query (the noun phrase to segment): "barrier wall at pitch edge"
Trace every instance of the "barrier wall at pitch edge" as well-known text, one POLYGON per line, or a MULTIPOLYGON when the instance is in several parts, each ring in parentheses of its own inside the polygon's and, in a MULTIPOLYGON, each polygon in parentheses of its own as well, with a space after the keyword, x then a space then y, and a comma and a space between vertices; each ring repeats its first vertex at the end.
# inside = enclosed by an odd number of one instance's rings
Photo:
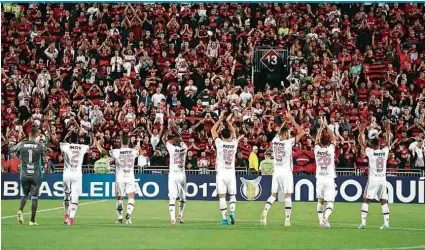
MULTIPOLYGON (((389 202, 402 203, 419 203, 423 204, 425 201, 425 179, 416 177, 387 177, 387 186, 389 194, 389 202)), ((265 201, 269 197, 271 188, 271 176, 237 176, 238 193, 237 200, 252 200, 265 201)), ((111 199, 115 197, 115 175, 109 174, 105 175, 89 174, 83 175, 83 192, 81 196, 82 199, 111 199)), ((168 186, 167 175, 148 175, 142 174, 135 177, 141 180, 137 184, 138 199, 168 199, 168 186)), ((214 175, 187 175, 188 200, 217 200, 215 177, 214 175)), ((362 200, 364 188, 367 181, 367 177, 361 177, 341 176, 336 179, 337 191, 336 201, 357 202, 362 200)), ((315 201, 315 180, 314 176, 294 176, 294 188, 295 192, 292 198, 296 201, 315 201)), ((62 174, 50 174, 44 176, 43 182, 40 188, 40 198, 45 199, 61 199, 63 196, 62 174)), ((6 174, 1 176, 2 187, 1 192, 1 199, 16 199, 20 197, 22 193, 20 187, 18 174, 6 174)))

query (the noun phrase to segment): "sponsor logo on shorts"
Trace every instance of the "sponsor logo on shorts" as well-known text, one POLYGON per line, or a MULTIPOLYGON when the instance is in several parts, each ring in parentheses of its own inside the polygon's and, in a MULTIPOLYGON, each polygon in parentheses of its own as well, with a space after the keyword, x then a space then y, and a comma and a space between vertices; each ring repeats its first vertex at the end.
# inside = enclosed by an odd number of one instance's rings
POLYGON ((240 189, 240 192, 243 198, 247 200, 251 201, 255 200, 259 198, 262 192, 262 188, 260 184, 262 177, 260 176, 253 180, 248 180, 242 177, 240 178, 242 182, 240 189))

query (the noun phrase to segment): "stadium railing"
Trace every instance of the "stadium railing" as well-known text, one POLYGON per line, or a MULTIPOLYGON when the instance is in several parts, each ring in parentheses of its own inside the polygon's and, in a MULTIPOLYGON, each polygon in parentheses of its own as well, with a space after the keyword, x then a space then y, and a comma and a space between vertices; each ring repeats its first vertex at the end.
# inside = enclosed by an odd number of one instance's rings
MULTIPOLYGON (((415 169, 398 169, 397 171, 391 170, 387 171, 387 176, 410 177, 425 177, 425 170, 415 169)), ((167 174, 169 171, 168 167, 160 167, 157 166, 153 167, 144 167, 146 168, 135 167, 135 174, 167 174)), ((337 176, 362 176, 366 174, 359 169, 350 169, 338 168, 336 171, 337 176)), ((186 174, 206 175, 210 174, 214 174, 217 172, 213 169, 202 168, 204 169, 192 170, 186 170, 186 174)), ((258 172, 253 172, 248 169, 236 169, 236 175, 258 175, 258 172)), ((84 173, 95 173, 94 166, 92 165, 84 165, 82 169, 84 173)), ((294 173, 300 175, 314 175, 307 173, 294 173)), ((57 168, 55 172, 62 173, 62 169, 57 168)), ((111 173, 114 173, 114 166, 111 166, 111 173)))

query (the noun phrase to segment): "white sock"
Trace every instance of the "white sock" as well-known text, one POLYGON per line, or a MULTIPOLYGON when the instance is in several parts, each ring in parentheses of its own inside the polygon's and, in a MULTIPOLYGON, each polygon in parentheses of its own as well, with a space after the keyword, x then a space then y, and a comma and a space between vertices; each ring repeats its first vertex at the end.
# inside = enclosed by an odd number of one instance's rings
POLYGON ((71 203, 68 210, 69 210, 69 214, 70 218, 74 218, 76 214, 78 208, 78 204, 79 198, 77 195, 72 195, 71 193, 71 203))
POLYGON ((289 198, 285 198, 285 211, 286 219, 290 220, 292 208, 292 200, 290 196, 289 198))
POLYGON ((364 203, 362 204, 361 213, 362 225, 366 225, 366 221, 368 213, 368 210, 369 204, 364 203))
POLYGON ((319 221, 319 223, 322 223, 323 217, 323 204, 317 203, 317 213, 319 221))
POLYGON ((174 199, 170 199, 169 204, 169 211, 171 220, 175 221, 175 206, 176 200, 174 199))
POLYGON ((388 204, 385 204, 381 206, 384 219, 384 224, 385 226, 389 226, 390 213, 389 209, 388 204))
POLYGON ((183 216, 183 215, 185 207, 186 201, 184 200, 180 200, 179 205, 179 214, 182 218, 183 216))
POLYGON ((64 214, 69 215, 69 209, 70 199, 70 195, 69 193, 65 193, 65 195, 63 201, 64 210, 64 214))
POLYGON ((71 219, 72 217, 72 220, 75 216, 78 208, 78 203, 71 203, 70 207, 69 208, 69 215, 71 219))
POLYGON ((334 202, 328 202, 324 213, 324 217, 327 222, 328 220, 330 215, 332 214, 334 206, 334 202))
POLYGON ((226 198, 219 198, 219 202, 221 213, 223 219, 227 219, 227 207, 226 198))
POLYGON ((266 202, 264 210, 267 214, 268 211, 271 207, 276 199, 274 196, 270 196, 266 202))
POLYGON ((116 205, 117 215, 119 220, 122 219, 123 219, 123 200, 117 200, 116 205))
POLYGON ((229 201, 229 206, 230 212, 235 212, 236 206, 236 199, 235 195, 231 195, 229 200, 230 202, 229 201))
POLYGON ((131 216, 132 213, 134 209, 134 198, 129 198, 127 204, 127 214, 131 216))

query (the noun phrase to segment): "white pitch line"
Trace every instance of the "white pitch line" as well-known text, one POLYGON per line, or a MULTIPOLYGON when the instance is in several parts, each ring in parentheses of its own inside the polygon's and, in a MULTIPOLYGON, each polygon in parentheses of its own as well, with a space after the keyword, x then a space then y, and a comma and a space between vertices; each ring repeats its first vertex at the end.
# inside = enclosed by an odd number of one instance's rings
POLYGON ((425 245, 422 245, 418 246, 414 246, 398 247, 382 248, 368 248, 352 249, 345 249, 348 250, 400 250, 417 249, 425 249, 425 245))
MULTIPOLYGON (((48 209, 38 210, 37 213, 45 212, 50 211, 61 209, 63 209, 63 206, 61 207, 52 208, 48 209)), ((88 205, 92 204, 99 203, 107 201, 108 200, 99 200, 101 201, 96 201, 84 203, 79 204, 79 206, 88 205)), ((12 215, 11 216, 7 216, 0 218, 3 219, 1 220, 15 217, 18 215, 12 215)), ((24 215, 31 214, 31 212, 27 212, 29 213, 24 213, 24 215)))

